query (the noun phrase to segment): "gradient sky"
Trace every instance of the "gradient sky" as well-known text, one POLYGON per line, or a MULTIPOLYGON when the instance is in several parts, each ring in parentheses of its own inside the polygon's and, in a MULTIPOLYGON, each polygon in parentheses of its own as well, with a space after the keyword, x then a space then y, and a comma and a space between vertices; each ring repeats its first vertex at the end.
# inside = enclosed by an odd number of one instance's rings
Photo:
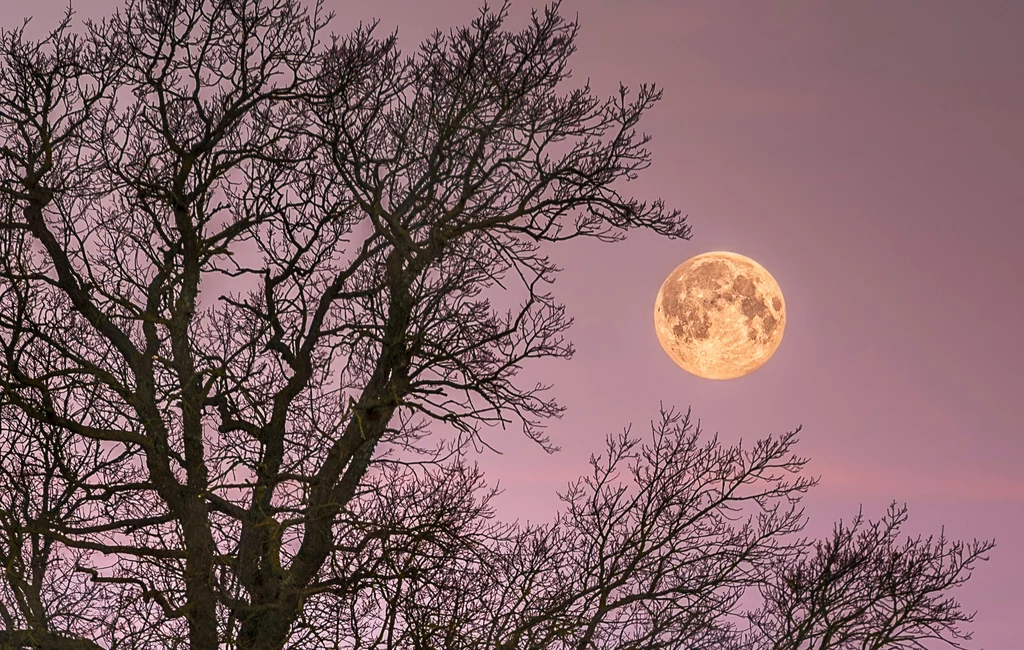
MULTIPOLYGON (((672 242, 637 233, 618 245, 579 241, 556 248, 552 257, 565 269, 553 289, 576 320, 572 335, 578 351, 573 361, 536 364, 523 379, 550 382, 568 412, 548 430, 563 452, 549 456, 514 432, 493 431, 489 438, 505 455, 486 455, 480 462, 507 492, 497 501, 502 517, 547 521, 559 505, 553 493, 586 469, 588 455, 601 449, 604 436, 629 424, 644 434, 660 403, 692 409, 708 432, 717 431, 726 442, 804 427, 800 446, 822 483, 805 500, 813 534, 828 532, 834 519, 852 517, 860 506, 876 519, 893 499, 909 504, 911 534, 945 531, 951 538, 996 538, 998 546, 958 595, 968 610, 977 610, 974 648, 1018 650, 1024 610, 1024 297, 1024 220, 1024 2, 1013 0, 796 3, 564 0, 565 14, 579 14, 582 30, 572 68, 603 96, 624 83, 657 82, 666 94, 642 125, 652 135, 653 167, 629 187, 640 197, 659 197, 690 215, 692 241, 672 242), (785 293, 789 318, 782 346, 767 364, 749 377, 723 382, 698 379, 677 368, 660 349, 652 325, 653 300, 665 276, 682 261, 708 250, 730 250, 755 258, 773 274, 785 293)), ((388 31, 398 26, 402 49, 409 53, 428 32, 469 21, 480 4, 474 0, 327 0, 338 33, 377 16, 388 31)), ((66 5, 63 0, 0 3, 0 24, 10 26, 31 10, 40 28, 66 5)), ((80 16, 105 14, 117 4, 111 0, 82 0, 74 5, 80 16)), ((512 22, 520 25, 532 4, 517 0, 512 22)))

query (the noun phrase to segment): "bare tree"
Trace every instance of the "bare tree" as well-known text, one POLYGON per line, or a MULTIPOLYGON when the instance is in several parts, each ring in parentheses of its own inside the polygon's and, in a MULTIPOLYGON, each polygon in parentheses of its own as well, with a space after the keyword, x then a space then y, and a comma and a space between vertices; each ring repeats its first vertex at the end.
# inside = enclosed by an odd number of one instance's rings
POLYGON ((809 648, 926 649, 928 641, 943 641, 957 648, 971 636, 956 624, 970 621, 972 616, 964 613, 959 603, 948 595, 949 590, 966 582, 975 563, 995 545, 991 542, 950 542, 945 536, 899 540, 900 531, 907 518, 907 508, 892 504, 881 521, 867 522, 860 512, 848 526, 838 522, 830 538, 800 545, 796 556, 777 559, 768 580, 760 588, 765 604, 750 616, 759 632, 770 641, 763 645, 774 650, 809 648))
POLYGON ((331 16, 293 0, 129 0, 121 11, 76 33, 70 14, 41 41, 27 38, 24 27, 0 33, 0 610, 2 648, 580 648, 789 648, 906 647, 928 637, 956 640, 969 619, 944 593, 964 580, 991 545, 916 542, 894 549, 900 516, 858 538, 861 520, 824 543, 797 539, 804 522, 798 499, 814 482, 799 475, 805 461, 792 453, 796 432, 741 448, 703 441, 687 417, 664 411, 647 446, 627 434, 611 438, 592 470, 564 494, 565 511, 549 525, 524 528, 495 521, 486 482, 467 454, 496 425, 515 425, 547 451, 555 450, 542 426, 562 409, 541 387, 516 380, 527 359, 570 356, 569 321, 548 288, 557 270, 546 254, 554 243, 581 236, 616 241, 631 227, 688 238, 684 215, 622 194, 622 186, 650 164, 640 118, 661 96, 653 85, 599 99, 586 84, 570 85, 568 65, 578 28, 552 4, 517 32, 505 29, 508 8, 486 9, 468 26, 433 35, 410 57, 371 24, 341 38, 325 34, 331 16), (762 606, 744 614, 742 596, 761 592, 762 606))

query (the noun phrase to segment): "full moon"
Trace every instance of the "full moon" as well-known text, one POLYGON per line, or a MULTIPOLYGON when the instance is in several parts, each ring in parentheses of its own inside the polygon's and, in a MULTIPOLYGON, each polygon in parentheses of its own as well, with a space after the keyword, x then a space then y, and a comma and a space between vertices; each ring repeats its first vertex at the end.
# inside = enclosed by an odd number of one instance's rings
POLYGON ((707 379, 730 379, 747 375, 760 367, 774 354, 782 339, 786 319, 783 295, 776 281, 760 264, 745 256, 729 252, 709 252, 691 258, 674 269, 661 286, 655 302, 654 317, 656 333, 661 345, 670 358, 687 372, 707 379))

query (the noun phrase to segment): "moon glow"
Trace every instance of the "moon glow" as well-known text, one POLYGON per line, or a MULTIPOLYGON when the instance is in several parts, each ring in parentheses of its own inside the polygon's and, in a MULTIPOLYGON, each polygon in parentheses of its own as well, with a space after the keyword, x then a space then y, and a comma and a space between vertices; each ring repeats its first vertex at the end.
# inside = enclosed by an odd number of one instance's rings
POLYGON ((675 363, 691 374, 710 379, 730 379, 747 375, 762 366, 776 351, 782 339, 786 320, 785 305, 781 289, 775 280, 760 264, 749 258, 735 253, 718 251, 701 254, 684 262, 673 270, 661 286, 655 302, 654 317, 656 333, 662 348, 675 363))

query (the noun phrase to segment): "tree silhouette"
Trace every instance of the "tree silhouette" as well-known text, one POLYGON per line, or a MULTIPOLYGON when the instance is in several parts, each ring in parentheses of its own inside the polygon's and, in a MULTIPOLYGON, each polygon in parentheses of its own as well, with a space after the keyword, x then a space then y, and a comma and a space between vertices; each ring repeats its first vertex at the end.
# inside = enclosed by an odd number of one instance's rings
POLYGON ((567 78, 578 27, 549 5, 518 32, 504 28, 508 7, 483 9, 471 25, 431 36, 409 57, 371 24, 340 38, 326 35, 330 15, 294 0, 130 0, 112 16, 74 31, 70 13, 41 41, 27 38, 24 27, 0 33, 0 648, 75 650, 147 648, 912 648, 931 638, 958 644, 970 619, 948 595, 993 545, 920 539, 897 543, 903 510, 873 524, 858 518, 823 542, 798 537, 805 522, 799 499, 815 481, 800 475, 805 461, 793 453, 796 432, 741 447, 704 439, 687 415, 663 409, 646 444, 627 433, 611 437, 589 474, 570 486, 556 521, 529 527, 497 522, 488 501, 494 494, 467 453, 496 425, 515 425, 547 451, 555 450, 542 425, 562 410, 541 385, 524 385, 516 375, 527 359, 571 356, 564 309, 547 290, 557 270, 546 254, 551 244, 580 236, 616 241, 631 227, 685 239, 690 231, 681 213, 623 195, 620 187, 650 164, 639 119, 661 97, 654 85, 602 99, 567 78))

